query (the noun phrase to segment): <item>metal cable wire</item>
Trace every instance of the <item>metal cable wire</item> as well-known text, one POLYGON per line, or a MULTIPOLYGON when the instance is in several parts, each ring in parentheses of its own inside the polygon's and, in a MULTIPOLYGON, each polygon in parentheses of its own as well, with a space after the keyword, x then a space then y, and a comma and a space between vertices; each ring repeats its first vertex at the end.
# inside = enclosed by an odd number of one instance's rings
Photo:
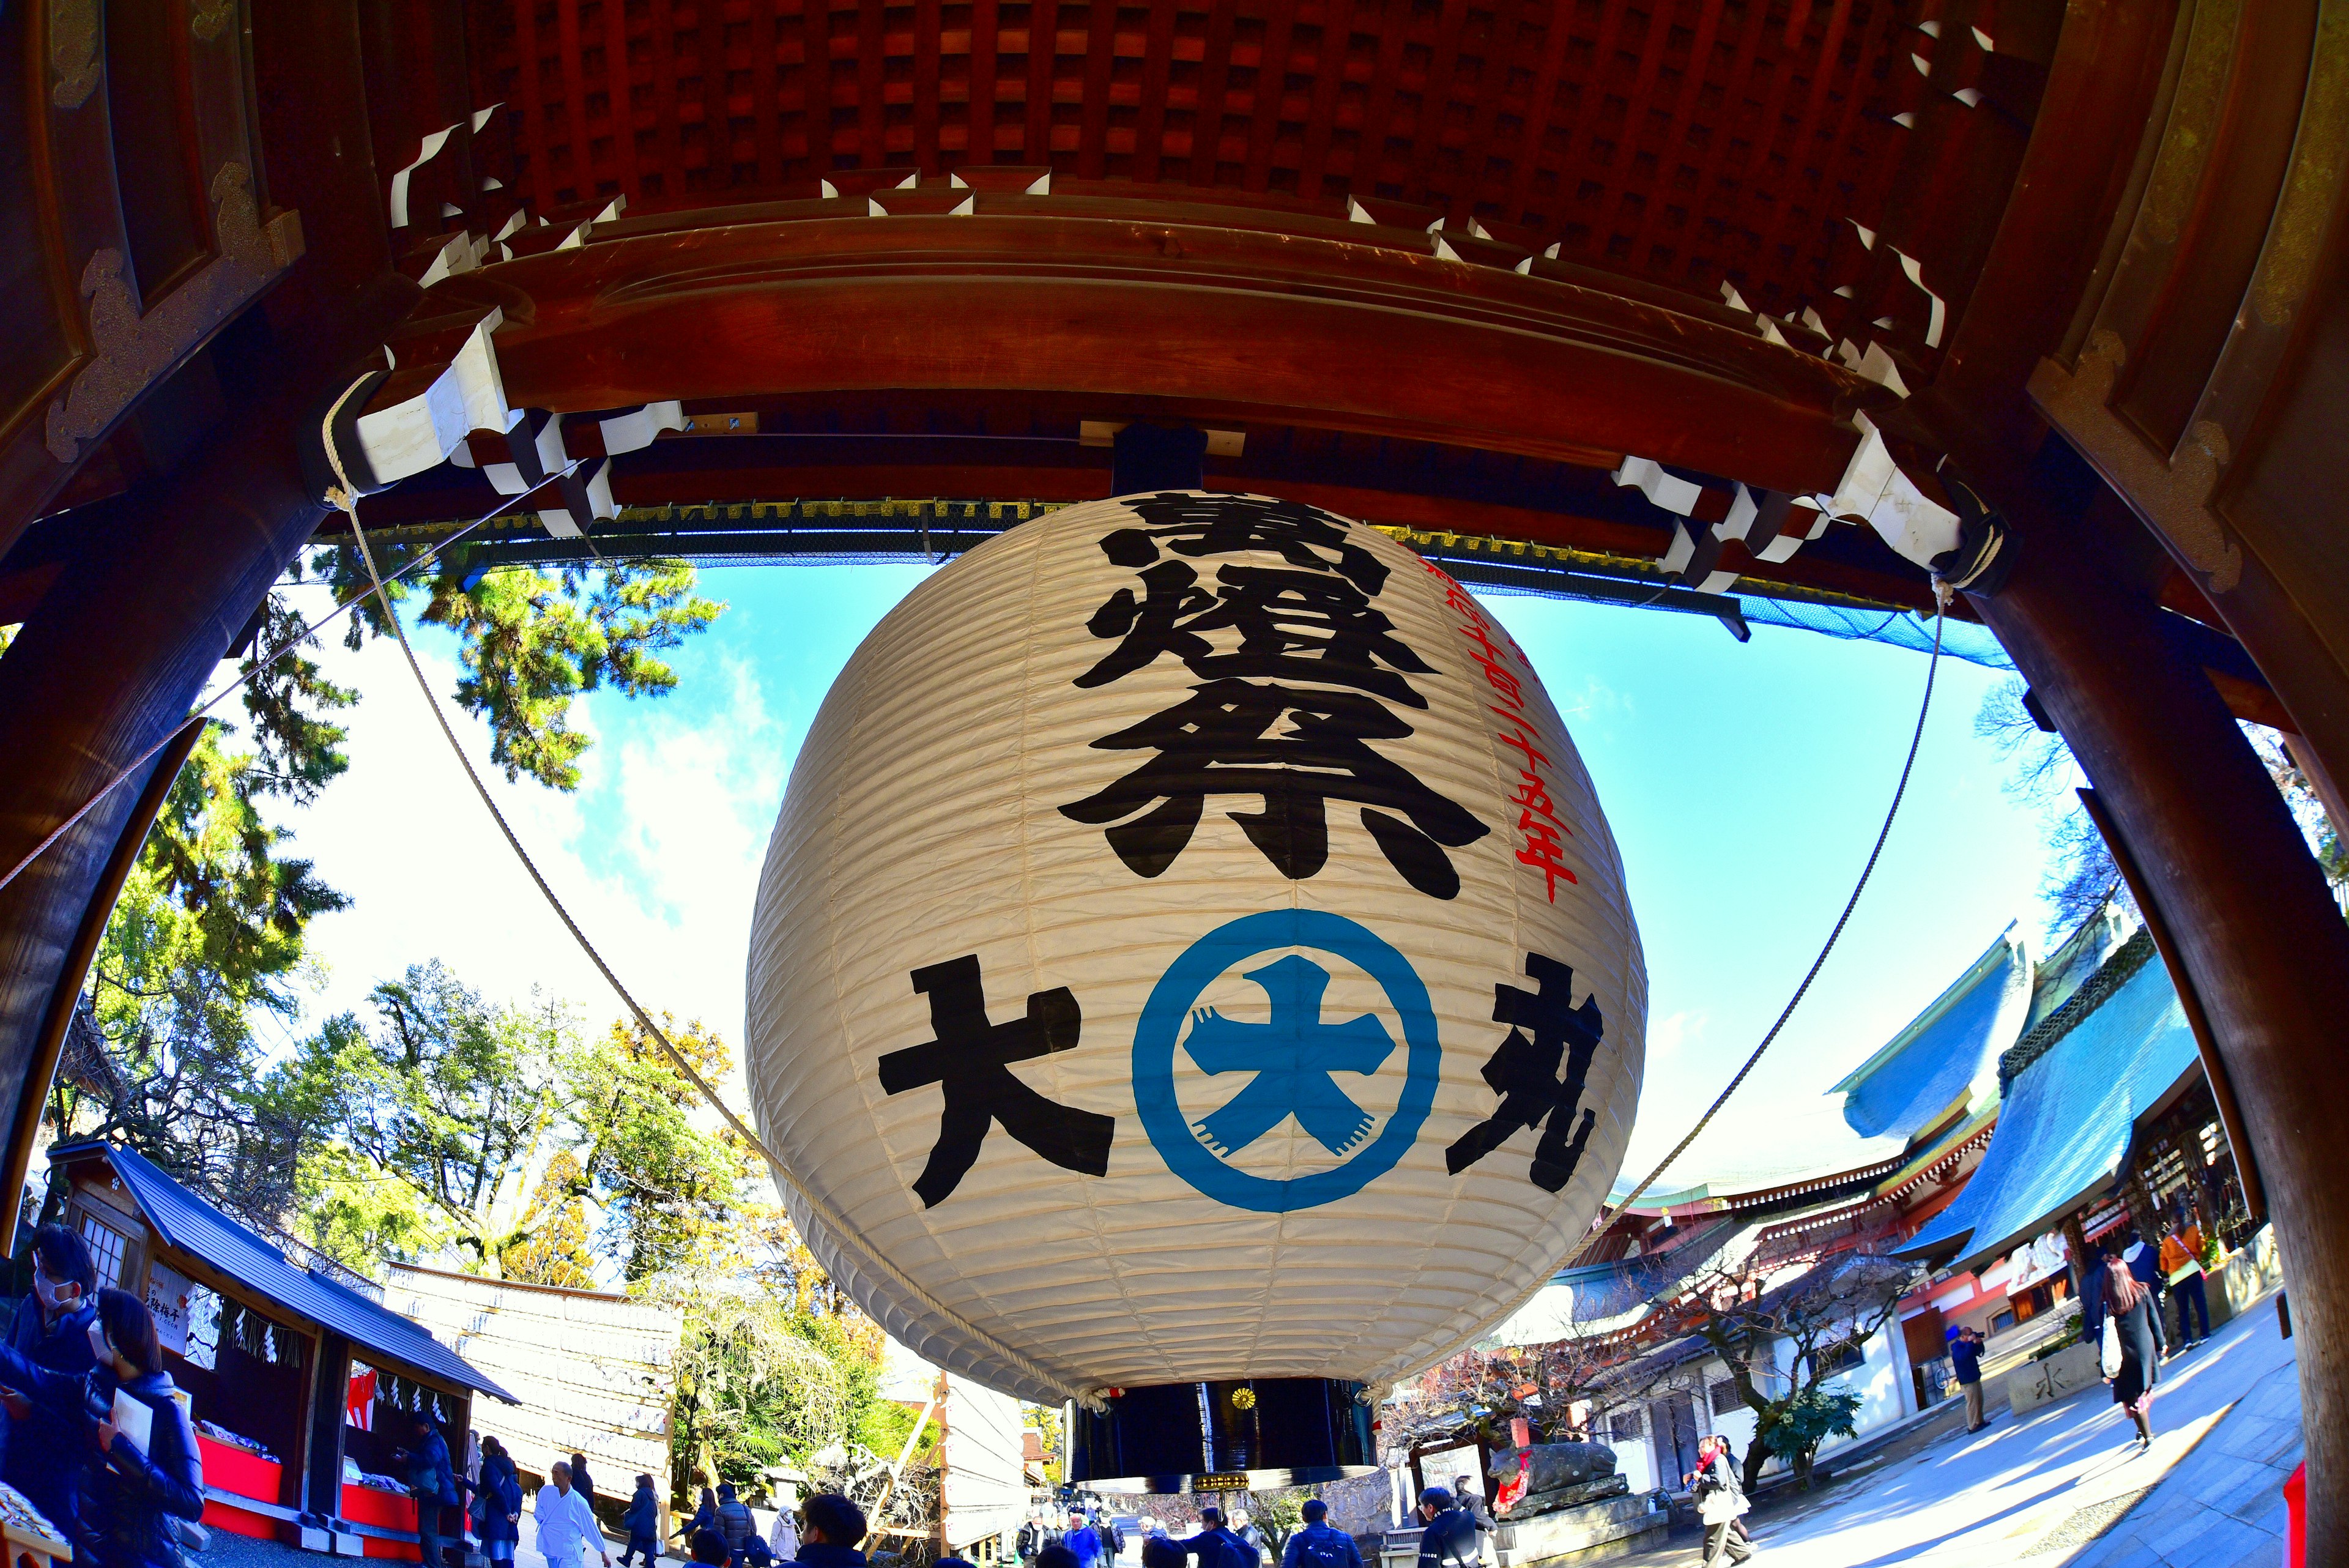
MULTIPOLYGON (((545 878, 501 810, 460 742, 417 659, 383 587, 339 457, 333 446, 330 411, 326 450, 344 485, 329 496, 348 516, 360 555, 419 688, 440 729, 479 797, 533 882, 584 953, 642 1028, 701 1096, 750 1147, 764 1159, 778 1180, 792 1189, 848 1244, 854 1231, 830 1204, 799 1181, 771 1150, 679 1051, 603 958, 545 878)), ((1099 1396, 1063 1373, 1053 1373, 950 1309, 875 1250, 859 1244, 854 1251, 935 1315, 985 1348, 986 1352, 1042 1386, 1083 1402, 1098 1403, 1099 1396)))
MULTIPOLYGON (((298 649, 316 632, 371 596, 377 590, 367 589, 355 593, 264 655, 253 659, 250 669, 193 710, 185 720, 121 769, 0 877, 0 888, 5 888, 116 789, 169 747, 185 731, 282 658, 298 649)), ((575 470, 581 460, 575 460, 516 498, 502 498, 497 508, 460 528, 386 580, 398 583, 426 567, 464 537, 505 514, 514 504, 575 470)), ((355 513, 344 506, 355 524, 355 513)))
POLYGON ((1820 972, 1851 918, 1878 861, 1902 803, 1921 743, 1931 702, 1940 656, 1943 615, 1935 615, 1935 639, 1919 713, 1892 800, 1870 853, 1848 899, 1819 953, 1776 1020, 1732 1079, 1692 1128, 1624 1199, 1605 1209, 1574 1252, 1559 1267, 1572 1268, 1608 1227, 1652 1186, 1701 1134, 1744 1081, 1782 1031, 1820 972))

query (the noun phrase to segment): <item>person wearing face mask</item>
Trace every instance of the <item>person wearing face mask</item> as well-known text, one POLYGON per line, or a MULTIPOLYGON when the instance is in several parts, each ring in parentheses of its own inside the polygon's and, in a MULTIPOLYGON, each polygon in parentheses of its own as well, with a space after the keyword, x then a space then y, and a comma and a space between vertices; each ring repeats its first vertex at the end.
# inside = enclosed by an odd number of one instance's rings
MULTIPOLYGON (((78 1379, 94 1366, 89 1328, 96 1316, 96 1266, 81 1237, 61 1225, 41 1226, 32 1240, 33 1292, 18 1304, 5 1343, 36 1366, 78 1379)), ((0 1407, 7 1413, 5 1459, 0 1475, 62 1531, 75 1517, 81 1432, 67 1417, 38 1406, 16 1386, 0 1388, 0 1407)))
POLYGON ((205 1507, 200 1459, 191 1426, 163 1364, 152 1318, 143 1303, 124 1291, 99 1290, 87 1335, 94 1366, 78 1377, 38 1366, 12 1345, 0 1345, 0 1381, 20 1389, 38 1408, 55 1412, 74 1434, 68 1446, 79 1475, 73 1536, 77 1568, 181 1568, 174 1519, 197 1521, 205 1507), (118 1395, 144 1409, 148 1431, 144 1444, 114 1422, 118 1395))

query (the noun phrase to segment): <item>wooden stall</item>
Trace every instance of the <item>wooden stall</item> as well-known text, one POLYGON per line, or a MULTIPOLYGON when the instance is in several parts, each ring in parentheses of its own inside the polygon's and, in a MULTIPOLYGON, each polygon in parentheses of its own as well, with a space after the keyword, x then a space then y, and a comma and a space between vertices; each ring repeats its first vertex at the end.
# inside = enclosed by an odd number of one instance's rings
POLYGON ((289 1261, 285 1246, 222 1214, 136 1152, 99 1141, 57 1146, 50 1159, 67 1185, 64 1222, 88 1241, 101 1284, 142 1294, 155 1316, 167 1369, 189 1397, 203 1465, 208 1528, 344 1555, 419 1560, 415 1510, 396 1450, 413 1438, 412 1416, 428 1415, 440 1428, 461 1469, 477 1393, 512 1402, 512 1396, 409 1320, 384 1308, 371 1282, 317 1259, 289 1261))

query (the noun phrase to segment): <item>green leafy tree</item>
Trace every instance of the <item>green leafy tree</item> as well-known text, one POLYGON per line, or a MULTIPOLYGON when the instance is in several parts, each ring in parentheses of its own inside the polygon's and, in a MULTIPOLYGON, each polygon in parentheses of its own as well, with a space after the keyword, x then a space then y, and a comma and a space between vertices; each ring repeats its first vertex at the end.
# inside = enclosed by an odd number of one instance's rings
POLYGON ((578 1158, 569 1148, 559 1148, 547 1162, 510 1244, 500 1256, 501 1277, 533 1283, 588 1290, 596 1287, 595 1259, 590 1247, 590 1228, 584 1199, 586 1185, 578 1158))
POLYGON ((1808 1490, 1815 1451, 1829 1434, 1849 1430, 1858 1405, 1843 1407, 1848 1391, 1828 1385, 1859 1359, 1868 1340, 1893 1322, 1915 1272, 1909 1265, 1878 1256, 1846 1254, 1816 1262, 1802 1272, 1743 1260, 1711 1269, 1684 1305, 1693 1329, 1726 1365, 1738 1398, 1756 1414, 1756 1439, 1744 1457, 1744 1485, 1752 1489, 1769 1453, 1786 1459, 1800 1489, 1808 1490))
POLYGON ((1038 1432, 1043 1457, 1041 1467, 1048 1488, 1056 1491, 1063 1480, 1061 1447, 1062 1428, 1062 1413, 1058 1407, 1023 1404, 1022 1414, 1025 1428, 1038 1432))
POLYGON ((369 998, 377 1019, 372 1030, 353 1014, 338 1015, 305 1045, 286 1073, 282 1094, 302 1116, 372 1168, 407 1183, 475 1267, 490 1267, 562 1214, 562 1209, 531 1204, 528 1180, 552 1151, 558 1109, 557 1066, 577 1049, 570 1012, 551 1001, 525 1008, 488 1004, 436 960, 377 986, 369 998))
MULTIPOLYGON (((512 781, 525 774, 552 787, 571 791, 579 784, 577 760, 593 740, 570 725, 573 699, 606 686, 634 696, 661 696, 678 684, 674 670, 659 657, 713 623, 725 606, 698 596, 697 569, 680 560, 613 561, 547 571, 515 566, 474 574, 461 547, 437 561, 419 618, 458 633, 462 670, 456 694, 460 705, 490 722, 493 759, 512 781)), ((355 546, 317 551, 311 565, 343 594, 368 586, 355 546)), ((373 548, 395 605, 416 596, 414 586, 387 580, 424 547, 385 543, 373 548)), ((345 641, 356 649, 367 631, 388 637, 392 629, 378 599, 368 597, 351 623, 345 641)))
MULTIPOLYGON (((342 729, 324 716, 349 705, 353 694, 326 680, 305 649, 314 639, 264 669, 246 659, 250 747, 234 745, 235 730, 217 722, 207 725, 171 786, 105 929, 46 1107, 60 1136, 114 1137, 139 1150, 225 1210, 264 1228, 284 1224, 302 1205, 298 1171, 318 1140, 274 1077, 264 1075, 254 1026, 265 1018, 288 1023, 299 1012, 308 921, 348 902, 317 876, 311 861, 281 854, 287 833, 263 814, 270 796, 305 805, 347 766, 342 729)), ((301 622, 274 597, 266 607, 256 646, 264 649, 297 638, 301 622)))
POLYGON ((386 1171, 339 1141, 321 1141, 304 1154, 295 1175, 296 1199, 292 1228, 299 1239, 357 1272, 373 1274, 386 1260, 414 1261, 447 1244, 451 1227, 409 1183, 386 1171))
POLYGON ((254 1024, 264 1016, 288 1022, 299 1012, 306 922, 347 902, 318 877, 309 861, 278 855, 287 834, 264 818, 257 801, 278 787, 260 753, 230 751, 216 726, 202 733, 171 788, 108 922, 46 1111, 61 1135, 119 1138, 230 1212, 265 1227, 282 1225, 296 1199, 295 1174, 313 1129, 262 1071, 254 1024))
POLYGON ((858 1313, 814 1313, 738 1282, 703 1282, 681 1292, 686 1321, 678 1355, 672 1407, 672 1488, 678 1500, 690 1499, 695 1488, 730 1481, 740 1487, 755 1481, 761 1468, 787 1460, 802 1468, 817 1453, 835 1444, 858 1444, 893 1458, 911 1428, 913 1417, 879 1395, 882 1339, 878 1330, 858 1313))
POLYGON ((1264 1533, 1276 1558, 1283 1553, 1288 1541, 1302 1525, 1301 1507, 1311 1491, 1288 1489, 1276 1492, 1257 1495, 1252 1520, 1264 1533))
POLYGON ((252 652, 240 665, 240 674, 248 679, 241 699, 249 719, 257 752, 250 776, 254 792, 281 795, 302 806, 310 804, 326 784, 348 770, 347 730, 325 716, 354 707, 357 692, 326 680, 309 650, 318 646, 316 635, 304 633, 304 619, 283 595, 273 593, 266 601, 252 652), (262 662, 267 653, 289 643, 293 645, 274 661, 262 662))
POLYGON ((1761 1435, 1762 1446, 1791 1463, 1804 1490, 1810 1486, 1810 1462, 1817 1449, 1828 1436, 1857 1436, 1857 1417, 1864 1401, 1847 1389, 1808 1387, 1795 1393, 1782 1403, 1776 1420, 1761 1435))
MULTIPOLYGON (((574 1054, 565 1066, 568 1129, 577 1147, 582 1192, 603 1210, 595 1243, 632 1284, 690 1265, 723 1266, 744 1251, 739 1223, 754 1220, 744 1192, 753 1171, 750 1154, 728 1129, 709 1127, 700 1096, 659 1045, 635 1024, 616 1023, 603 1043, 574 1054)), ((705 1080, 720 1085, 731 1071, 725 1042, 698 1021, 680 1031, 666 1017, 663 1031, 705 1080)))

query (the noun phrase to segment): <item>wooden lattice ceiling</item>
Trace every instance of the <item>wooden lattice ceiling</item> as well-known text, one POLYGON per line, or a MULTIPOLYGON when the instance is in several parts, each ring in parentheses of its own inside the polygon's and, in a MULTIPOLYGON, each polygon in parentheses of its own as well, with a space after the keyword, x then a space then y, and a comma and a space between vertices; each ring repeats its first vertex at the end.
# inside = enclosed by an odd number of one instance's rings
POLYGON ((481 0, 469 15, 473 101, 505 105, 518 193, 543 213, 627 195, 633 212, 804 193, 847 171, 918 170, 930 176, 986 163, 1050 167, 1058 177, 1267 193, 1309 202, 1402 202, 1445 221, 1714 297, 1726 279, 1756 306, 1789 313, 1852 280, 1867 260, 1847 218, 1872 224, 1908 153, 1938 35, 1887 0, 1152 0, 1148 5, 842 0, 481 0))

